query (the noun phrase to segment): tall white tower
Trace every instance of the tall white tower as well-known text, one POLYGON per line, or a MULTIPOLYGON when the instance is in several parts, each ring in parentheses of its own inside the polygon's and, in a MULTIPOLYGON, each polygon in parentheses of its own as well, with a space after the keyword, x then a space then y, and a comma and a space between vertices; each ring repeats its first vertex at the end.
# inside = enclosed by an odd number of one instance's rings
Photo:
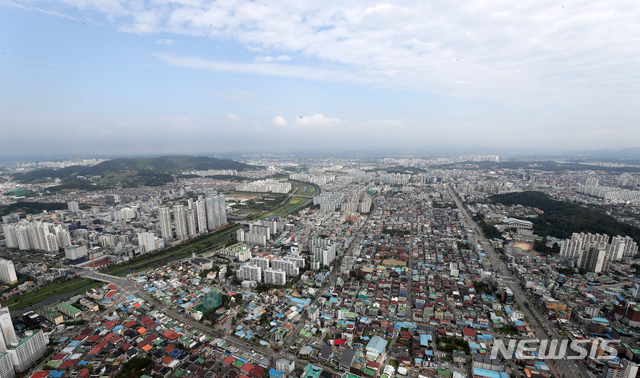
POLYGON ((169 208, 165 207, 158 208, 158 216, 160 223, 160 227, 162 238, 166 241, 173 239, 173 234, 171 224, 171 213, 169 208))
POLYGON ((0 331, 2 331, 2 336, 0 336, 0 353, 6 353, 11 344, 18 341, 18 339, 12 322, 10 313, 8 308, 2 307, 0 310, 0 331))

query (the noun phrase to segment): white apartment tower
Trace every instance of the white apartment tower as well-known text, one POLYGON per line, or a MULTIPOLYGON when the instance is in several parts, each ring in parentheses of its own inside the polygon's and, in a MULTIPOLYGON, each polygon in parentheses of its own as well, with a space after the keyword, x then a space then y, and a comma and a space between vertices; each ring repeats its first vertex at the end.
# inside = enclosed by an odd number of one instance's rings
POLYGON ((13 378, 15 377, 15 373, 11 359, 9 354, 4 354, 0 353, 0 377, 7 378, 13 378))
POLYGON ((196 218, 196 210, 191 208, 187 210, 186 211, 186 220, 187 224, 188 234, 191 237, 195 236, 198 232, 196 218))
POLYGON ((315 237, 310 242, 310 250, 313 260, 319 262, 321 266, 328 266, 335 260, 336 254, 336 244, 328 238, 323 238, 315 237))
POLYGON ((199 200, 193 205, 195 205, 196 215, 196 220, 199 234, 200 233, 205 233, 207 230, 207 220, 205 202, 201 200, 199 200))
POLYGON ((239 280, 246 280, 255 281, 259 283, 262 281, 262 271, 260 267, 247 264, 244 264, 238 269, 236 274, 239 280))
POLYGON ((156 245, 156 238, 154 234, 152 233, 144 232, 146 233, 139 233, 138 236, 138 242, 139 246, 143 249, 143 253, 147 253, 156 250, 157 246, 156 245))
POLYGON ((188 231, 187 224, 186 211, 184 205, 179 204, 174 206, 173 207, 174 220, 176 232, 176 239, 183 239, 188 237, 188 231))
MULTIPOLYGON (((0 330, 2 334, 0 338, 0 360, 4 359, 4 354, 8 354, 13 368, 16 372, 21 372, 29 368, 36 361, 44 355, 48 341, 43 332, 40 330, 34 333, 28 334, 21 341, 16 335, 8 308, 0 308, 0 330)), ((3 361, 1 369, 6 370, 5 363, 3 361)))
POLYGON ((251 258, 250 263, 252 265, 257 266, 261 268, 263 272, 268 269, 269 269, 270 265, 270 261, 268 258, 264 257, 254 257, 256 258, 251 258))
POLYGON ((16 283, 18 281, 13 262, 11 260, 7 260, 0 258, 0 281, 10 285, 16 283))
POLYGON ((79 212, 80 210, 78 202, 69 202, 67 203, 68 209, 69 211, 74 212, 79 212))
POLYGON ((160 229, 162 237, 165 241, 172 240, 173 238, 173 233, 171 225, 171 213, 169 208, 165 207, 160 207, 158 210, 158 216, 160 224, 160 229))
POLYGON ((282 286, 286 284, 286 272, 281 270, 273 269, 268 269, 264 271, 264 283, 266 284, 282 286))
POLYGON ((286 272, 287 277, 294 277, 299 274, 299 270, 294 261, 290 261, 283 259, 276 258, 271 261, 271 265, 273 269, 284 271, 286 272))

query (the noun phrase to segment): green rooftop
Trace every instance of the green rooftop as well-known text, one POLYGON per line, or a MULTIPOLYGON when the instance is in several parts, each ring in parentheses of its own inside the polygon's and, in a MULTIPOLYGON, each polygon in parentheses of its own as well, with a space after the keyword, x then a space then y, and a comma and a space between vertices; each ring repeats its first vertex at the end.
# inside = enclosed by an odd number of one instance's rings
POLYGON ((58 306, 62 309, 63 309, 74 314, 75 315, 76 315, 82 312, 78 309, 70 305, 65 302, 61 302, 58 306))

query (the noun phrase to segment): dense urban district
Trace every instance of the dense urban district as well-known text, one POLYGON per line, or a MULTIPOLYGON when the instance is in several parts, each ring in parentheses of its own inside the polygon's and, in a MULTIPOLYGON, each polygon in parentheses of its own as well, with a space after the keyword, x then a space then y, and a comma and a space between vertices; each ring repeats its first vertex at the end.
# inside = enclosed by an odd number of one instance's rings
POLYGON ((175 159, 117 160, 74 159, 70 161, 8 164, 0 169, 2 225, 0 239, 0 377, 67 378, 402 378, 406 377, 501 378, 513 377, 612 378, 637 377, 640 364, 639 326, 640 234, 638 167, 609 163, 525 162, 504 164, 497 156, 463 156, 440 158, 296 158, 291 156, 246 155, 236 161, 175 159), (572 351, 553 360, 548 340, 570 340, 583 345, 587 353, 572 351), (514 348, 509 342, 527 340, 526 348, 514 348), (497 345, 509 345, 501 354, 491 353, 497 345))

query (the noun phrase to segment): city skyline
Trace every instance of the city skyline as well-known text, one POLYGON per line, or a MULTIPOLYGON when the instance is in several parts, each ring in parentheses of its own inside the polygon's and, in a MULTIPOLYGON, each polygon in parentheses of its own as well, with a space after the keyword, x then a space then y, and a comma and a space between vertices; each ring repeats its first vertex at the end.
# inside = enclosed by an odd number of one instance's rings
POLYGON ((3 131, 2 156, 24 156, 35 151, 46 156, 70 150, 77 154, 129 155, 290 149, 423 149, 448 147, 519 148, 531 151, 563 151, 636 148, 640 130, 636 109, 639 82, 635 74, 640 58, 640 37, 634 27, 639 12, 632 1, 612 4, 563 3, 430 5, 419 3, 369 5, 355 1, 340 5, 307 3, 183 2, 139 4, 76 0, 63 2, 4 2, 0 14, 0 30, 9 42, 0 53, 0 81, 5 89, 0 96, 0 122, 3 131))

